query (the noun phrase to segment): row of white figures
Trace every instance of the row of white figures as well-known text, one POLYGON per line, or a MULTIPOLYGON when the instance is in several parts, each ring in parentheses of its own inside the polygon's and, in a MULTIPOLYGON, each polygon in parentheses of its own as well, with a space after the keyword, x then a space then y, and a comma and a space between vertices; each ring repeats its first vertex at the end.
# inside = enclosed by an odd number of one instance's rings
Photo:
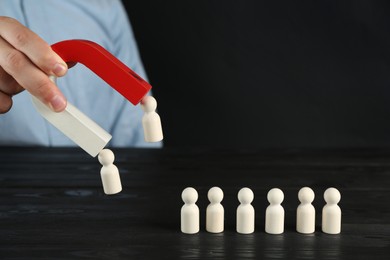
MULTIPOLYGON (((309 234, 315 232, 315 209, 312 203, 314 199, 314 191, 307 186, 299 190, 298 197, 300 204, 297 209, 296 224, 296 229, 298 233, 309 234)), ((322 211, 322 232, 330 234, 337 234, 341 232, 341 209, 337 204, 340 200, 341 196, 338 190, 334 188, 328 188, 324 194, 324 199, 326 203, 322 211)), ((284 209, 281 205, 284 199, 283 191, 277 188, 273 188, 268 192, 267 197, 270 204, 266 209, 265 224, 265 232, 271 234, 280 234, 284 232, 284 220, 285 216, 284 209)), ((254 198, 254 195, 251 189, 244 187, 238 193, 238 199, 240 203, 237 209, 236 216, 236 232, 243 234, 249 234, 254 232, 255 226, 255 210, 251 204, 254 198)), ((199 207, 195 204, 198 198, 198 193, 194 188, 188 187, 182 191, 182 198, 185 204, 181 207, 181 232, 188 234, 193 234, 199 232, 199 207)), ((206 231, 213 233, 219 233, 224 231, 224 209, 221 203, 223 199, 223 191, 217 187, 212 187, 208 193, 208 198, 210 202, 206 210, 206 231)))

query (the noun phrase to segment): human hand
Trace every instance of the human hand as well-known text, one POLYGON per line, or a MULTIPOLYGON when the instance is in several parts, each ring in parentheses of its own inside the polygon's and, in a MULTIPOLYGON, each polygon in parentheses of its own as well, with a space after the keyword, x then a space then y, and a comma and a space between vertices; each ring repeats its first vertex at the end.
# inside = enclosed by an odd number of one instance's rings
POLYGON ((64 110, 66 106, 66 100, 64 96, 55 84, 50 80, 48 76, 53 75, 59 77, 65 75, 68 69, 67 64, 63 61, 59 55, 55 53, 47 43, 36 34, 24 26, 16 20, 12 18, 0 16, 0 114, 8 112, 12 106, 12 96, 19 93, 25 89, 40 100, 54 111, 59 112, 64 110))

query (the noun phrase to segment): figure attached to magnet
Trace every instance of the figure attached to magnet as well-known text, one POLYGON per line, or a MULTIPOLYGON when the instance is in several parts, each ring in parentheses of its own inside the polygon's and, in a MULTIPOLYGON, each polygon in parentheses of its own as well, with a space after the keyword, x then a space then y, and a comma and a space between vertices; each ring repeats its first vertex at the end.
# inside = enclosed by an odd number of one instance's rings
POLYGON ((143 110, 145 113, 143 117, 142 121, 144 132, 144 137, 146 142, 157 142, 162 140, 163 139, 163 135, 160 117, 156 112, 157 105, 157 101, 151 96, 146 96, 141 102, 141 106, 143 110))

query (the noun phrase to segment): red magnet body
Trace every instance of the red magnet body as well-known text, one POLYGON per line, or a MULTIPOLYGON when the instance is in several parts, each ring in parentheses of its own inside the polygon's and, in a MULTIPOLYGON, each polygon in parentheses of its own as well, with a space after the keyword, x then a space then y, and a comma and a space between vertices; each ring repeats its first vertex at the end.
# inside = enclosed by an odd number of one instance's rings
POLYGON ((112 87, 132 103, 132 104, 137 105, 148 92, 152 86, 114 56, 101 46, 91 41, 83 40, 66 40, 54 44, 50 47, 66 62, 76 63, 79 62, 87 67, 112 87))

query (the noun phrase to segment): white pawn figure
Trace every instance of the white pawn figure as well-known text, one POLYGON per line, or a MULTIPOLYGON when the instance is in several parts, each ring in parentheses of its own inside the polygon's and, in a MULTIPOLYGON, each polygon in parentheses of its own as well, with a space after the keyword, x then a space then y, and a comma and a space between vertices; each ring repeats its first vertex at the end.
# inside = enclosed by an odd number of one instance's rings
POLYGON ((327 204, 323 207, 322 214, 322 230, 324 233, 331 234, 339 234, 341 231, 341 210, 339 206, 336 204, 340 201, 341 197, 340 192, 335 188, 328 188, 324 193, 324 199, 327 204))
POLYGON ((219 233, 224 231, 224 209, 220 202, 223 200, 224 195, 222 190, 218 187, 214 187, 209 190, 208 194, 208 198, 210 202, 211 203, 207 206, 206 213, 206 231, 213 233, 219 233))
POLYGON ((163 138, 162 128, 161 123, 160 117, 155 111, 157 107, 157 103, 155 99, 151 96, 147 96, 142 99, 141 104, 142 109, 145 113, 143 117, 142 121, 144 132, 144 137, 146 142, 157 142, 162 140, 163 138))
POLYGON ((315 209, 313 205, 311 203, 313 202, 315 195, 312 189, 308 187, 305 187, 301 188, 298 194, 299 201, 301 202, 297 209, 296 221, 296 228, 297 232, 305 234, 315 233, 315 209))
POLYGON ((194 203, 196 202, 198 198, 198 194, 196 190, 192 187, 188 187, 183 190, 182 195, 182 199, 185 204, 182 206, 181 211, 181 230, 183 233, 190 234, 195 234, 195 233, 199 232, 199 210, 198 206, 194 203))
POLYGON ((118 168, 113 164, 115 157, 112 151, 108 149, 103 149, 99 154, 98 158, 99 162, 104 166, 101 169, 101 178, 103 186, 104 192, 109 195, 119 193, 122 189, 122 187, 118 168))
POLYGON ((238 206, 236 214, 236 230, 238 233, 245 234, 249 234, 254 232, 255 224, 255 211, 251 203, 254 199, 254 195, 251 189, 245 187, 241 189, 238 193, 238 199, 241 204, 238 206))
POLYGON ((273 188, 268 192, 267 196, 267 200, 268 200, 270 204, 267 208, 266 210, 265 223, 265 232, 271 234, 280 234, 284 232, 284 225, 285 213, 284 209, 281 205, 284 199, 284 194, 281 190, 277 188, 273 188))

